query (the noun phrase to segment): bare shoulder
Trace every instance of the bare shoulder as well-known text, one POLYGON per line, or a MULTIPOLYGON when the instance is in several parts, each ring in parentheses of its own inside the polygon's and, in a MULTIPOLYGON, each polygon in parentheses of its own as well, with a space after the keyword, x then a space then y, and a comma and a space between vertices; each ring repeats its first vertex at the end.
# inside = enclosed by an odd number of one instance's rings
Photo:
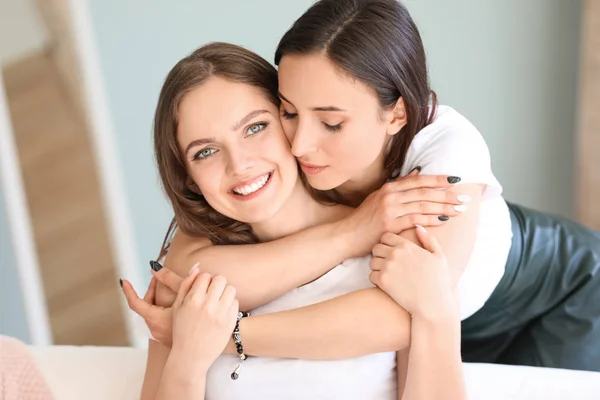
POLYGON ((191 236, 179 230, 178 229, 175 233, 170 245, 166 258, 164 261, 163 265, 171 270, 181 276, 186 276, 191 268, 193 267, 193 259, 195 254, 204 249, 213 245, 211 241, 204 237, 191 236))

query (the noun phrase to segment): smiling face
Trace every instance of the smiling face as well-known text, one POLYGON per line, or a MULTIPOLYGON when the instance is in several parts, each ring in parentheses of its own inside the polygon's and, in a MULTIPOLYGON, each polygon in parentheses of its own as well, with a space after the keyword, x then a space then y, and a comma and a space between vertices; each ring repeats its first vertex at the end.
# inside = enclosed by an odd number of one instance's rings
POLYGON ((365 175, 373 175, 382 174, 386 146, 392 135, 396 134, 406 121, 398 118, 393 111, 383 111, 376 95, 368 86, 344 73, 325 55, 321 53, 313 54, 285 55, 280 62, 279 71, 279 89, 282 102, 282 124, 292 146, 292 152, 297 158, 311 186, 321 190, 333 189, 353 180, 358 181, 368 179, 365 175))
POLYGON ((291 195, 298 181, 297 164, 289 149, 289 144, 280 125, 278 109, 259 89, 246 84, 233 82, 214 76, 187 94, 180 103, 177 137, 179 148, 184 156, 189 176, 209 204, 218 212, 235 220, 252 224, 264 222, 278 213, 291 195))

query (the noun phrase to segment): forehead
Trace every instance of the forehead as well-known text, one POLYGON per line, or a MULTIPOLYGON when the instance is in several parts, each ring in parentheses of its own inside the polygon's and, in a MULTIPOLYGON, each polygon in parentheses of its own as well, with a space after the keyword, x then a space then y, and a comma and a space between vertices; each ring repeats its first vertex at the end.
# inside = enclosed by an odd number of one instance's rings
POLYGON ((278 71, 280 92, 297 107, 316 107, 332 105, 344 105, 348 108, 360 107, 366 102, 376 103, 377 99, 373 90, 361 81, 342 70, 325 55, 321 53, 303 55, 287 55, 282 58, 278 71))
POLYGON ((205 136, 214 136, 216 131, 222 131, 226 128, 228 133, 235 123, 252 111, 260 108, 270 110, 276 108, 258 88, 247 84, 235 82, 214 76, 185 95, 178 108, 179 120, 178 132, 180 137, 201 134, 205 136))

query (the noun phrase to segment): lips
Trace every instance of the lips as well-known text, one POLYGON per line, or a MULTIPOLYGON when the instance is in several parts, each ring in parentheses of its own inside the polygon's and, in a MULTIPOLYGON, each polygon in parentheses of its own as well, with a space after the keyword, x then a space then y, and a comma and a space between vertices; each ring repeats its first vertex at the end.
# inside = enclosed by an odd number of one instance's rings
POLYGON ((266 186, 270 179, 272 174, 272 171, 267 173, 251 179, 238 183, 230 189, 230 192, 236 195, 241 196, 249 196, 257 192, 261 189, 266 186))
POLYGON ((304 173, 308 175, 314 175, 318 174, 327 168, 329 167, 327 166, 323 166, 299 162, 301 168, 304 173))

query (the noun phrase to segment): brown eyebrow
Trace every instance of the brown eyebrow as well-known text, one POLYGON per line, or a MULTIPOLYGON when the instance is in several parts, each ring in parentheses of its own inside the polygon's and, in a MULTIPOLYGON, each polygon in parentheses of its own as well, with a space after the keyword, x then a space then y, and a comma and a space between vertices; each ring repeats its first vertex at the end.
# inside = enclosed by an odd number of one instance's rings
POLYGON ((238 130, 241 127, 255 117, 264 113, 269 113, 269 111, 265 110, 256 110, 249 113, 249 114, 244 117, 233 126, 232 129, 234 131, 238 130))
POLYGON ((190 149, 196 146, 213 143, 215 140, 215 138, 205 138, 201 139, 198 139, 193 141, 189 143, 185 150, 185 154, 187 154, 190 149))
MULTIPOLYGON (((311 109, 314 111, 337 112, 345 112, 346 110, 333 106, 323 106, 319 107, 315 107, 311 109)), ((293 103, 286 98, 282 93, 278 91, 278 95, 281 99, 290 104, 293 105, 293 103)))
MULTIPOLYGON (((233 131, 237 130, 246 123, 255 117, 264 113, 270 113, 266 110, 256 110, 251 112, 235 124, 232 128, 233 131)), ((185 150, 185 154, 187 154, 189 150, 193 147, 213 143, 215 140, 214 136, 213 138, 208 138, 198 139, 193 141, 189 143, 185 150)))

